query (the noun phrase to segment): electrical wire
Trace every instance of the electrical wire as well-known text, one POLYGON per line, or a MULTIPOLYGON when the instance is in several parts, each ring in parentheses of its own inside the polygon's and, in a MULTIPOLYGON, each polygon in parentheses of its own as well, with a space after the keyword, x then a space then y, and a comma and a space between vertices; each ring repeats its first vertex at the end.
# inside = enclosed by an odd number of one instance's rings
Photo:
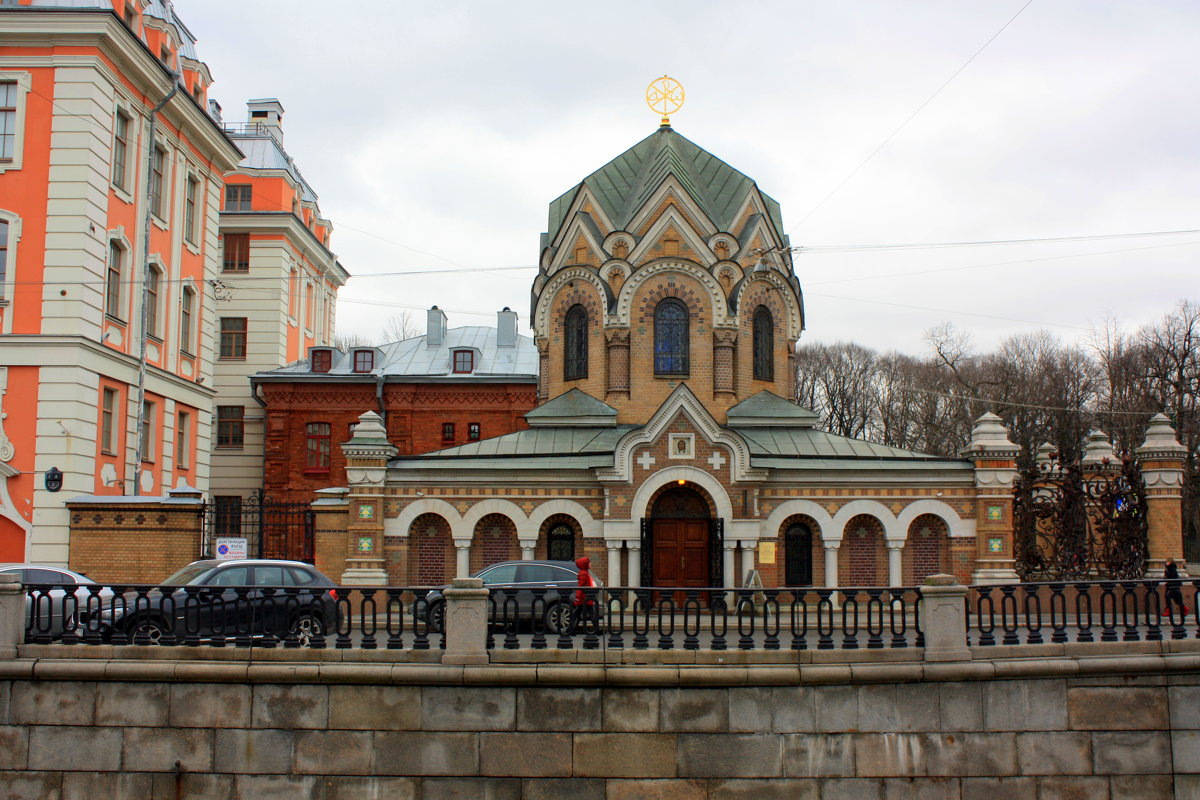
POLYGON ((995 406, 1007 406, 1042 410, 1071 412, 1084 414, 1109 415, 1145 416, 1156 414, 1157 410, 1139 411, 1095 410, 1034 404, 963 395, 957 395, 909 386, 897 386, 893 387, 899 391, 912 392, 943 397, 949 399, 987 404, 995 406))
POLYGON ((936 308, 870 299, 806 292, 806 296, 812 296, 890 306, 902 308, 940 313, 986 318, 1018 323, 1050 327, 1056 327, 1084 331, 1090 330, 1088 328, 1060 323, 1050 323, 968 311, 936 308))
POLYGON ((814 214, 865 166, 878 153, 926 107, 1002 33, 1016 20, 1034 0, 1029 0, 998 30, 931 95, 923 102, 856 167, 839 183, 798 222, 788 230, 789 235, 814 214))
POLYGON ((1059 237, 1027 238, 956 242, 847 245, 805 245, 791 248, 792 252, 799 254, 816 254, 897 250, 955 248, 981 246, 996 246, 1051 243, 1097 241, 1117 239, 1200 234, 1200 228, 1186 230, 1158 231, 1059 237))

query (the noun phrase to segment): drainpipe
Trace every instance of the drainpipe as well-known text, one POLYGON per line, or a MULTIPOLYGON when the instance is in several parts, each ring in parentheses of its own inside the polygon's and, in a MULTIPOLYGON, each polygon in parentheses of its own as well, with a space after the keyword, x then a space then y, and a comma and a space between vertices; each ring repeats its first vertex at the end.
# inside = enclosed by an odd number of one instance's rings
POLYGON ((383 374, 376 375, 376 396, 378 411, 385 429, 387 428, 387 413, 384 401, 384 386, 386 378, 383 374))
POLYGON ((144 250, 141 301, 141 311, 140 348, 136 413, 133 496, 141 495, 141 467, 143 455, 143 433, 145 406, 145 385, 147 362, 147 345, 148 333, 146 329, 149 314, 148 301, 148 289, 150 273, 150 238, 151 228, 153 172, 156 140, 156 117, 176 93, 179 87, 179 73, 171 72, 172 83, 170 91, 150 112, 146 180, 146 205, 144 217, 143 236, 144 250))

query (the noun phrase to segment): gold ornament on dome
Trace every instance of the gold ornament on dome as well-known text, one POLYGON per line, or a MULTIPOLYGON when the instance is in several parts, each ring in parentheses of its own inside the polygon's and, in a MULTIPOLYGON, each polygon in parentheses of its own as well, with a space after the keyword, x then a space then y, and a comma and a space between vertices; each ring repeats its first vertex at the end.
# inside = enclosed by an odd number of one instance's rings
POLYGON ((649 83, 646 92, 646 101, 651 110, 662 115, 661 126, 670 126, 669 116, 679 111, 685 101, 685 93, 681 84, 677 80, 665 75, 649 83))

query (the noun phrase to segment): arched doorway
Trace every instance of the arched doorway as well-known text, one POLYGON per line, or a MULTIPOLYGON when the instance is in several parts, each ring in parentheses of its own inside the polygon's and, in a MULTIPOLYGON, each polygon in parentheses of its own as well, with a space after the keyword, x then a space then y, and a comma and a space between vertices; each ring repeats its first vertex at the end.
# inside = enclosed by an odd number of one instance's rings
POLYGON ((552 522, 546 534, 547 559, 551 560, 568 561, 575 561, 575 531, 569 523, 560 520, 552 522))
POLYGON ((658 496, 652 505, 649 522, 650 542, 643 544, 643 554, 649 552, 650 576, 643 575, 643 582, 648 577, 650 585, 677 587, 704 587, 712 585, 716 570, 720 570, 719 533, 715 530, 709 506, 704 497, 694 490, 684 486, 668 488, 658 496), (716 543, 717 554, 714 558, 714 539, 716 543))
POLYGON ((803 522, 796 522, 789 525, 784 533, 785 585, 791 587, 811 586, 813 581, 813 565, 812 552, 813 534, 811 528, 803 522))

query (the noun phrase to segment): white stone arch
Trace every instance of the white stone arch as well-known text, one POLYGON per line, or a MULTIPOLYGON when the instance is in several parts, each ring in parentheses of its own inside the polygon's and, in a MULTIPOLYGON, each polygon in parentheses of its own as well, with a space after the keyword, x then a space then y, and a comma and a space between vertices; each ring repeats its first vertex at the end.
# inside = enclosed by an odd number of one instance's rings
POLYGON ((431 513, 442 516, 447 522, 453 532, 461 526, 462 517, 452 505, 443 500, 432 498, 424 498, 408 505, 396 517, 384 518, 384 535, 408 538, 411 524, 422 514, 431 513))
POLYGON ((473 505, 461 518, 460 526, 452 528, 455 539, 473 539, 475 527, 482 518, 490 514, 500 514, 507 517, 513 522, 518 538, 523 527, 528 521, 527 515, 512 501, 501 499, 488 499, 473 505))
POLYGON ((946 524, 949 538, 968 537, 975 535, 974 520, 963 520, 950 505, 942 501, 933 499, 922 499, 914 502, 905 507, 897 517, 897 524, 904 532, 906 539, 908 530, 917 517, 928 514, 938 517, 946 524))
POLYGON ((599 521, 595 520, 587 509, 581 504, 573 500, 558 499, 544 503, 536 508, 522 524, 518 524, 518 538, 524 540, 535 540, 543 523, 552 515, 563 514, 573 517, 579 524, 583 538, 603 538, 602 527, 599 521))
POLYGON ((854 517, 860 515, 868 515, 878 518, 883 527, 885 540, 904 541, 907 536, 907 528, 898 525, 895 515, 881 502, 869 499, 860 499, 849 502, 837 511, 833 517, 833 523, 838 531, 838 539, 842 537, 846 524, 854 517))
POLYGON ((556 295, 565 284, 574 280, 584 281, 592 285, 598 292, 600 309, 598 313, 601 319, 606 315, 609 295, 597 271, 590 267, 582 266, 563 267, 551 277, 538 293, 533 322, 533 330, 537 336, 549 336, 549 313, 556 295))
POLYGON ((825 543, 841 542, 842 527, 835 527, 834 520, 822 506, 812 500, 797 499, 786 501, 773 510, 763 525, 760 538, 778 538, 779 529, 787 518, 798 515, 805 515, 811 518, 818 524, 821 541, 825 543))
POLYGON ((675 258, 664 258, 639 268, 623 283, 617 300, 615 317, 610 317, 608 325, 630 325, 631 320, 633 297, 643 284, 655 277, 667 272, 674 272, 689 276, 698 282, 709 297, 713 327, 736 325, 737 319, 729 315, 724 290, 714 276, 706 269, 692 262, 675 258))
POLYGON ((649 511, 649 501, 658 490, 669 483, 675 483, 681 479, 700 486, 711 496, 717 508, 716 516, 731 521, 733 517, 732 505, 724 486, 708 472, 689 466, 676 466, 662 469, 650 475, 636 492, 630 507, 631 516, 638 517, 647 516, 649 511))

